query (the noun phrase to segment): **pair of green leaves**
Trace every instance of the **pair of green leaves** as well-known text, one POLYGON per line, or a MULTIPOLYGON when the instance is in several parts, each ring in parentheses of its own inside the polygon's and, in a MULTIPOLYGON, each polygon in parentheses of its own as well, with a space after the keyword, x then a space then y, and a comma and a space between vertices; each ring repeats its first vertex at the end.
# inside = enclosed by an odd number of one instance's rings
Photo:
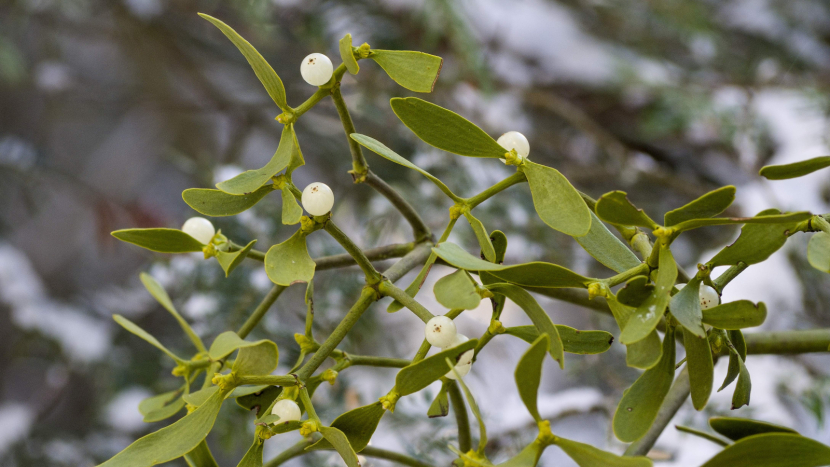
MULTIPOLYGON (((531 415, 537 423, 544 422, 537 407, 538 391, 541 379, 542 364, 549 345, 548 335, 542 333, 531 345, 521 358, 516 367, 514 375, 521 399, 531 415)), ((623 457, 600 450, 592 446, 556 436, 554 442, 559 447, 581 467, 647 467, 652 465, 651 461, 644 457, 623 457)), ((499 465, 511 467, 530 467, 535 466, 544 447, 535 441, 518 455, 506 463, 499 465)))
MULTIPOLYGON (((369 54, 369 58, 373 59, 387 74, 390 78, 403 87, 412 91, 428 93, 432 91, 442 67, 443 58, 421 52, 384 50, 373 49, 369 54)), ((351 34, 347 35, 339 41, 339 50, 341 58, 347 69, 352 74, 357 74, 360 68, 354 53, 351 34)))
MULTIPOLYGON (((731 205, 734 199, 735 188, 731 186, 726 186, 708 193, 682 207, 669 212, 664 216, 664 223, 666 227, 670 227, 677 233, 702 227, 718 225, 741 224, 783 224, 803 221, 811 217, 810 212, 801 212, 782 214, 763 213, 753 217, 712 217, 722 212, 731 205)), ((596 203, 596 213, 601 219, 613 224, 645 227, 653 230, 661 227, 643 211, 630 202, 624 191, 613 191, 604 195, 596 203)))
MULTIPOLYGON (((269 162, 261 168, 244 172, 228 180, 221 182, 216 185, 218 189, 226 193, 239 196, 255 193, 278 173, 285 169, 288 176, 297 167, 304 165, 304 161, 296 135, 292 124, 286 124, 283 129, 280 140, 279 146, 269 162)), ((283 203, 290 202, 294 197, 287 188, 283 186, 283 203)), ((294 210, 289 208, 290 212, 294 210)))
POLYGON ((232 370, 236 375, 268 375, 277 368, 279 352, 276 344, 269 340, 262 340, 254 342, 247 341, 241 338, 233 331, 227 331, 217 336, 211 345, 208 353, 211 360, 221 360, 238 350, 239 352, 234 362, 232 370))
POLYGON ((212 428, 220 409, 224 398, 227 393, 214 386, 209 388, 210 394, 206 401, 189 414, 172 424, 137 440, 115 456, 98 467, 148 467, 181 457, 197 447, 205 438, 212 428))
MULTIPOLYGON (((194 188, 185 190, 182 194, 183 200, 192 208, 202 214, 215 217, 220 217, 236 215, 254 206, 269 193, 278 189, 276 184, 265 184, 251 193, 240 195, 234 195, 215 189, 194 188)), ((298 203, 288 183, 284 183, 280 189, 282 198, 282 223, 286 225, 293 225, 299 223, 303 213, 302 209, 298 203)))
MULTIPOLYGON (((423 141, 441 150, 468 157, 487 158, 503 158, 508 151, 497 143, 493 138, 475 124, 456 113, 418 98, 395 98, 390 101, 393 110, 400 120, 423 141)), ((552 228, 572 236, 578 237, 588 234, 591 224, 591 213, 578 192, 561 173, 552 168, 526 161, 519 168, 526 175, 531 191, 535 207, 541 219, 552 228)))
POLYGON ((654 330, 661 319, 671 299, 671 292, 677 277, 677 267, 669 247, 660 244, 657 275, 654 284, 654 288, 651 293, 636 309, 625 324, 620 335, 620 342, 627 345, 635 343, 648 337, 654 330))
POLYGON ((267 251, 265 258, 265 270, 271 281, 278 285, 289 286, 295 283, 307 283, 311 281, 314 275, 316 264, 309 255, 306 243, 307 234, 300 229, 284 242, 274 245, 267 251))
MULTIPOLYGON (((155 252, 166 253, 183 253, 203 251, 205 245, 179 229, 159 228, 143 228, 139 229, 123 229, 112 232, 113 236, 121 240, 155 252)), ((253 240, 244 247, 235 251, 228 251, 216 250, 215 254, 218 262, 225 272, 227 276, 244 261, 257 240, 253 240)))

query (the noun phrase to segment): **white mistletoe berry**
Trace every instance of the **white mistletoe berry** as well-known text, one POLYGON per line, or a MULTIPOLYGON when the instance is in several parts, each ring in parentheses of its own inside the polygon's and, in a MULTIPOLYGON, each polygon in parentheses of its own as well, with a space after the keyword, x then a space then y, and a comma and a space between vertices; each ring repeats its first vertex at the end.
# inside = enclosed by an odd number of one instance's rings
POLYGON ((510 131, 505 133, 498 138, 497 143, 508 151, 515 149, 517 155, 525 159, 529 154, 530 149, 528 140, 523 134, 516 131, 510 131))
POLYGON ((293 421, 299 421, 301 417, 301 409, 295 401, 288 399, 283 399, 276 402, 271 411, 271 414, 279 416, 279 420, 274 423, 283 423, 293 421))
MULTIPOLYGON (((456 365, 454 368, 458 375, 463 378, 465 376, 471 371, 472 363, 464 365, 456 365)), ((456 378, 454 371, 449 371, 445 376, 450 379, 455 380, 456 378)))
POLYGON ((307 186, 303 191, 301 200, 304 208, 308 213, 314 216, 319 216, 324 215, 330 212, 333 206, 334 198, 332 190, 325 183, 315 182, 307 186))
POLYGON ((214 236, 216 232, 212 223, 207 219, 200 217, 192 217, 185 222, 182 227, 181 230, 203 244, 208 244, 214 236))
MULTIPOLYGON (((459 357, 454 369, 463 377, 470 371, 474 354, 474 349, 467 350, 459 357)), ((441 349, 443 350, 447 350, 453 347, 460 345, 469 340, 469 338, 462 334, 458 333, 451 344, 441 349)), ((445 376, 451 379, 455 379, 453 372, 449 371, 445 376)))
POLYGON ((308 83, 315 86, 321 86, 329 82, 333 74, 333 66, 331 61, 326 55, 318 53, 312 53, 304 58, 301 67, 301 74, 304 80, 308 83))
POLYGON ((444 316, 436 316, 429 320, 425 326, 425 336, 430 345, 443 348, 452 345, 456 338, 457 334, 456 326, 451 318, 444 316))
POLYGON ((699 292, 700 304, 702 311, 713 307, 719 305, 719 295, 715 289, 707 285, 701 285, 699 292))

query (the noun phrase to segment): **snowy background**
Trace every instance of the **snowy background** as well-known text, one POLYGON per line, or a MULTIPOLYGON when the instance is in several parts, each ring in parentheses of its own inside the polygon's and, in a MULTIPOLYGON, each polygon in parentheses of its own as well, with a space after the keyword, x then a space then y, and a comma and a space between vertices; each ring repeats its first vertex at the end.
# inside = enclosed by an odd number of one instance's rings
MULTIPOLYGON (((101 462, 139 436, 165 424, 143 424, 137 402, 176 386, 167 357, 115 325, 110 316, 118 312, 139 323, 175 351, 189 352, 177 326, 141 287, 137 273, 147 271, 166 287, 179 308, 204 340, 240 325, 271 285, 261 268, 250 262, 226 279, 215 263, 195 255, 155 256, 112 240, 108 232, 123 227, 178 226, 193 213, 180 199, 182 189, 209 186, 244 169, 262 166, 276 149, 280 127, 273 119, 278 112, 238 53, 217 30, 196 16, 198 10, 221 18, 247 37, 272 64, 285 83, 290 103, 296 106, 314 91, 299 78, 299 60, 312 51, 338 57, 336 42, 346 33, 377 48, 420 50, 445 57, 443 71, 429 100, 462 113, 495 136, 514 129, 529 136, 532 160, 559 168, 579 188, 594 196, 620 188, 655 218, 716 187, 735 183, 739 192, 731 213, 750 215, 770 207, 826 213, 830 208, 830 178, 825 170, 793 181, 769 182, 756 177, 759 166, 828 155, 828 77, 830 73, 830 6, 819 0, 640 1, 550 0, 287 0, 232 2, 184 0, 13 0, 0 4, 0 325, 0 465, 91 466, 101 462)), ((798 357, 751 356, 747 362, 753 385, 751 406, 730 412, 731 388, 715 395, 701 414, 686 403, 652 452, 663 466, 697 466, 718 451, 716 444, 673 430, 673 423, 704 429, 710 415, 747 416, 785 425, 828 444, 828 357, 807 355, 798 357)), ((298 186, 318 180, 333 186, 337 199, 333 218, 364 247, 408 241, 409 229, 385 200, 351 183, 348 151, 333 104, 325 100, 296 125, 307 164, 294 175, 298 186)), ((568 355, 564 372, 546 362, 539 408, 555 432, 617 452, 625 448, 610 433, 610 418, 621 394, 639 373, 624 366, 624 349, 617 344, 598 357, 568 355)), ((358 131, 376 137, 468 197, 511 173, 503 164, 448 155, 421 144, 390 112, 388 98, 408 95, 373 64, 361 62, 361 73, 342 82, 358 131)), ((805 266, 806 235, 800 234, 762 265, 750 268, 728 286, 723 299, 765 301, 771 313, 761 330, 830 327, 830 278, 805 266)), ((503 462, 535 437, 535 429, 516 392, 512 371, 526 343, 500 335, 483 350, 467 381, 487 420, 491 459, 503 462)), ((536 217, 526 186, 516 186, 475 210, 486 226, 509 234, 508 261, 547 260, 599 277, 610 276, 569 238, 551 231, 536 217)), ((373 437, 373 445, 405 452, 436 465, 449 465, 455 420, 424 418, 437 386, 402 400, 373 437)), ((388 315, 385 301, 373 306, 341 348, 359 354, 410 357, 422 340, 422 324, 407 311, 388 315)), ((385 394, 394 382, 394 369, 350 368, 314 395, 324 421, 385 394)), ((320 273, 316 278, 316 336, 322 340, 338 322, 362 286, 358 269, 320 273)), ((417 174, 367 153, 371 168, 411 199, 435 230, 443 229, 449 200, 417 174)), ((290 288, 253 333, 277 341, 284 373, 299 352, 292 336, 303 327, 303 290, 290 288)), ((269 198, 242 215, 214 223, 238 242, 258 237, 260 249, 287 238, 293 229, 280 225, 278 200, 269 198)), ((221 465, 236 465, 254 432, 249 414, 227 403, 208 441, 221 465)), ((737 237, 737 229, 719 226, 684 235, 673 250, 682 267, 689 271, 737 237)), ((542 297, 538 298, 555 322, 583 329, 617 330, 610 317, 542 297)), ((460 331, 470 336, 483 334, 491 315, 484 305, 458 318, 460 331)), ((450 271, 436 266, 418 298, 432 310, 440 309, 430 292, 435 281, 450 271)), ((341 252, 328 237, 314 234, 309 243, 314 256, 341 252)), ((275 437, 266 444, 266 460, 297 441, 298 434, 275 437)), ((294 460, 290 465, 342 465, 334 455, 316 454, 294 460)), ((553 446, 544 453, 540 466, 571 466, 572 462, 553 446)), ((461 224, 450 239, 474 250, 475 236, 461 224)), ((508 305, 504 325, 528 324, 522 312, 508 305)), ((716 382, 725 375, 726 361, 716 366, 716 382)))

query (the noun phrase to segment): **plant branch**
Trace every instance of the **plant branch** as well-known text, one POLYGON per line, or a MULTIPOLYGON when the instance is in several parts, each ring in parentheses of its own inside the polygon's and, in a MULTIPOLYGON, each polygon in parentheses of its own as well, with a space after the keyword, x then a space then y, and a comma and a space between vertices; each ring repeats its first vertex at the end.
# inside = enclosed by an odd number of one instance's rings
POLYGON ((346 354, 346 358, 351 366, 369 366, 391 368, 402 368, 407 366, 413 362, 409 360, 398 358, 354 355, 346 354))
MULTIPOLYGON (((398 258, 402 257, 414 249, 416 243, 404 243, 400 244, 391 244, 369 249, 363 250, 363 254, 371 261, 380 261, 393 258, 398 258)), ((314 259, 316 266, 315 271, 327 270, 352 266, 357 264, 356 260, 349 254, 341 254, 322 257, 314 259)))
POLYGON ((250 375, 246 376, 237 376, 236 382, 240 385, 271 385, 285 387, 297 386, 298 382, 296 377, 292 375, 250 375))
POLYGON ((830 345, 830 328, 823 329, 797 330, 762 332, 744 334, 748 354, 764 354, 787 355, 810 353, 822 353, 827 352, 830 345))
POLYGON ((458 428, 458 434, 459 450, 462 452, 469 452, 472 448, 471 433, 470 428, 469 419, 465 402, 456 382, 452 381, 448 386, 448 394, 450 398, 452 409, 455 415, 458 428))
POLYGON ((258 323, 282 293, 287 287, 279 285, 274 285, 254 311, 240 328, 237 332, 240 338, 244 339, 258 323))
POLYGON ((318 440, 313 438, 311 439, 304 439, 284 451, 269 461, 265 463, 263 467, 277 467, 290 460, 296 457, 298 457, 309 452, 304 449, 318 440))
POLYGON ((362 269, 366 277, 367 283, 374 284, 380 281, 381 275, 374 267, 363 252, 345 233, 341 231, 330 218, 326 223, 324 228, 348 253, 362 269))
POLYGON ((331 95, 345 132, 352 158, 353 168, 351 172, 356 184, 364 181, 368 171, 368 167, 360 145, 349 136, 353 133, 357 133, 340 89, 339 81, 331 90, 331 95))
MULTIPOLYGON (((364 182, 389 200, 392 205, 396 208, 412 227, 414 237, 416 242, 432 238, 432 232, 412 205, 407 201, 395 190, 383 180, 370 170, 368 170, 364 182)), ((350 138, 351 142, 358 144, 350 138)))
POLYGON ((366 446, 359 454, 375 458, 383 459, 399 463, 400 464, 411 467, 432 467, 432 465, 420 461, 416 459, 403 454, 370 446, 366 446))
POLYGON ((630 445, 625 452, 624 456, 644 456, 649 452, 663 431, 682 405, 688 398, 690 394, 690 385, 688 373, 688 367, 684 367, 673 383, 660 408, 654 422, 644 436, 630 445))
POLYGON ((427 322, 435 316, 432 313, 412 297, 410 297, 407 293, 390 282, 385 281, 380 284, 379 289, 384 296, 389 296, 398 301, 420 318, 422 321, 427 322))

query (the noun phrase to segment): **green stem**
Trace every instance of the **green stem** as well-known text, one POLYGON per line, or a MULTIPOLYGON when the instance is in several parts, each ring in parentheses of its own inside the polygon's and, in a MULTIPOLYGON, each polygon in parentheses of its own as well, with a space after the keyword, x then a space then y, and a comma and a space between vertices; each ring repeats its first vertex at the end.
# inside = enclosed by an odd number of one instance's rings
POLYGON ((427 322, 435 316, 432 313, 403 290, 397 287, 390 282, 385 281, 380 284, 379 289, 384 296, 389 296, 398 301, 418 316, 422 321, 427 322))
MULTIPOLYGON (((371 261, 379 261, 394 258, 398 258, 402 257, 414 249, 416 243, 406 243, 402 244, 391 244, 379 247, 363 250, 363 254, 371 261)), ((356 260, 349 254, 338 254, 314 259, 316 266, 316 271, 347 267, 352 266, 357 264, 356 260)))
POLYGON ((281 294, 287 287, 279 285, 274 285, 254 311, 236 333, 243 339, 249 334, 271 307, 281 294))
POLYGON ((339 88, 339 83, 346 70, 345 64, 341 64, 333 71, 333 80, 329 83, 318 88, 318 90, 297 108, 290 109, 294 120, 312 108, 324 98, 332 93, 332 89, 335 87, 339 88))
POLYGON ((788 355, 808 353, 822 353, 827 352, 830 345, 830 328, 822 329, 778 331, 750 333, 744 334, 748 354, 765 354, 788 355))
POLYGON ((647 275, 649 272, 649 268, 647 264, 643 263, 622 273, 603 280, 609 288, 627 281, 632 278, 636 276, 643 275, 647 275))
POLYGON ((747 268, 750 266, 743 262, 739 262, 738 264, 730 267, 716 279, 713 282, 720 293, 726 286, 729 283, 747 268))
POLYGON ((360 145, 349 136, 356 132, 351 116, 341 93, 339 81, 331 90, 331 95, 345 132, 348 142, 353 164, 352 175, 354 179, 358 183, 364 181, 368 171, 368 167, 360 145))
POLYGON ((402 368, 411 364, 412 362, 406 359, 382 357, 352 355, 348 354, 347 358, 351 366, 369 366, 391 368, 402 368))
POLYGON ((353 243, 351 239, 337 227, 330 218, 326 223, 324 228, 354 259, 363 271, 366 277, 367 283, 372 284, 378 283, 381 279, 381 275, 374 267, 370 261, 359 247, 353 243))
POLYGON ((432 253, 433 244, 429 243, 421 243, 411 252, 407 254, 383 273, 383 274, 389 281, 394 282, 398 281, 407 273, 429 258, 432 253))
POLYGON ((505 179, 486 189, 480 193, 472 197, 462 200, 467 203, 471 209, 485 201, 491 197, 512 186, 526 181, 527 179, 524 172, 518 171, 505 179))
POLYGON ((297 386, 298 382, 296 377, 292 375, 249 375, 245 376, 237 376, 236 379, 238 385, 271 385, 285 387, 297 386))
POLYGON ((314 421, 321 425, 323 425, 317 414, 310 400, 310 397, 307 388, 304 386, 300 388, 300 398, 309 416, 309 419, 314 421))
POLYGON ((363 290, 359 299, 352 307, 332 333, 303 367, 301 367, 297 374, 301 381, 306 381, 326 359, 345 337, 363 313, 377 298, 377 294, 375 290, 366 286, 363 290))
POLYGON ((465 402, 456 382, 454 380, 452 384, 448 384, 448 391, 453 411, 455 415, 458 428, 458 436, 459 450, 466 453, 472 449, 471 433, 469 419, 465 402))
MULTIPOLYGON (((412 227, 416 243, 433 237, 430 229, 423 220, 413 206, 388 184, 369 169, 364 182, 389 200, 392 205, 396 208, 412 227)), ((357 143, 349 138, 351 142, 357 143)))
POLYGON ((359 454, 370 457, 388 460, 410 467, 434 467, 430 464, 427 464, 416 459, 403 454, 378 448, 371 446, 366 446, 359 454))

